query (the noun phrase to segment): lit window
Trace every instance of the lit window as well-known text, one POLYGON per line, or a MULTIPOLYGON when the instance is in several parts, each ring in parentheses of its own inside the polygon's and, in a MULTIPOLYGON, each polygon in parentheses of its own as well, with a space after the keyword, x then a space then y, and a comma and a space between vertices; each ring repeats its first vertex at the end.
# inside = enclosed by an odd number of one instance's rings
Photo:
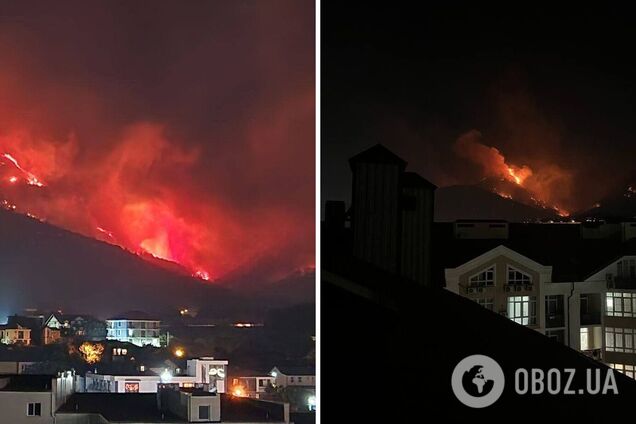
POLYGON ((606 351, 636 353, 635 341, 636 335, 636 329, 628 328, 620 328, 606 327, 605 331, 606 351))
POLYGON ((607 292, 606 297, 606 316, 632 317, 636 317, 636 293, 628 292, 607 292))
POLYGON ((512 320, 523 325, 536 325, 536 298, 533 296, 512 296, 508 298, 508 317, 512 320))
POLYGON ((585 351, 585 350, 589 350, 589 329, 587 328, 581 328, 580 331, 580 350, 585 351))
POLYGON ((480 273, 471 277, 470 277, 469 281, 471 286, 494 286, 494 276, 495 270, 494 265, 480 273))

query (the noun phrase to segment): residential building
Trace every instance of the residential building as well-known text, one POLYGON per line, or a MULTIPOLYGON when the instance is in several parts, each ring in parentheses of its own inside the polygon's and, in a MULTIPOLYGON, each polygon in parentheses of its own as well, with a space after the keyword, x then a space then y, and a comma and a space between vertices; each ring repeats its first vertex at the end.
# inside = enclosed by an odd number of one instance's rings
POLYGON ((503 245, 500 245, 454 268, 447 268, 445 272, 447 289, 472 300, 490 310, 505 316, 517 323, 529 327, 573 348, 587 353, 597 359, 601 360, 602 342, 602 307, 601 300, 604 296, 606 289, 605 281, 588 281, 554 282, 552 276, 552 266, 541 264, 503 245))
POLYGON ((123 342, 128 342, 140 346, 150 345, 156 347, 160 347, 160 320, 154 318, 142 312, 133 311, 111 318, 107 320, 107 339, 112 340, 117 340, 123 342))
POLYGON ((47 345, 55 343, 61 339, 61 331, 58 329, 46 327, 45 327, 41 330, 42 332, 42 340, 44 345, 47 345))
POLYGON ((608 365, 632 378, 636 378, 636 255, 624 255, 616 259, 590 277, 589 280, 604 281, 607 285, 607 290, 603 304, 604 315, 604 336, 603 359, 608 365))
POLYGON ((315 386, 315 368, 311 367, 285 366, 276 366, 270 371, 269 375, 275 379, 273 384, 277 387, 298 386, 315 386))
POLYGON ((100 341, 105 339, 107 335, 106 327, 106 323, 90 315, 82 314, 69 314, 53 313, 45 320, 43 326, 47 328, 59 330, 62 337, 75 337, 91 341, 100 341))
POLYGON ((0 326, 0 342, 4 344, 31 345, 31 329, 22 326, 18 324, 11 325, 10 324, 0 326))
MULTIPOLYGON (((87 373, 84 378, 82 389, 77 391, 115 393, 157 393, 160 384, 171 384, 178 387, 186 388, 204 384, 211 390, 221 394, 226 392, 226 372, 228 364, 228 360, 220 360, 209 357, 187 359, 185 369, 167 366, 141 366, 133 372, 121 373, 113 373, 107 368, 103 371, 87 373)), ((122 348, 113 348, 118 354, 123 354, 122 348)))
POLYGON ((0 419, 3 423, 20 424, 55 424, 55 412, 68 398, 74 392, 74 375, 69 371, 56 376, 46 375, 14 375, 0 376, 0 419))
POLYGON ((244 396, 258 399, 270 388, 275 384, 275 378, 270 375, 253 375, 249 376, 244 376, 232 378, 232 385, 229 392, 236 396, 244 396))
POLYGON ((219 393, 226 393, 226 387, 227 372, 228 360, 219 360, 212 357, 201 357, 187 360, 187 374, 195 377, 195 382, 203 384, 208 384, 211 388, 219 393))

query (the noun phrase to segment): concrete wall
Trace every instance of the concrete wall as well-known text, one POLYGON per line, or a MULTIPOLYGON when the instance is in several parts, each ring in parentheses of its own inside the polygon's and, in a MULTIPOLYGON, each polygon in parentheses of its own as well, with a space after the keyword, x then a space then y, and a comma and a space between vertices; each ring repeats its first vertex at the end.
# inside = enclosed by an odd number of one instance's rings
POLYGON ((422 187, 404 187, 401 195, 412 197, 414 209, 402 208, 402 217, 400 261, 400 274, 405 277, 421 284, 429 284, 430 276, 430 257, 434 194, 433 189, 422 187))
POLYGON ((353 236, 353 255, 388 271, 393 272, 398 272, 399 230, 401 226, 399 210, 400 188, 400 177, 404 168, 396 164, 378 163, 352 163, 353 179, 352 204, 353 216, 352 224, 353 236))
POLYGON ((52 403, 52 392, 16 392, 4 391, 0 393, 0 422, 10 424, 49 424, 54 422, 51 409, 52 403), (28 403, 41 403, 41 416, 27 416, 28 403))

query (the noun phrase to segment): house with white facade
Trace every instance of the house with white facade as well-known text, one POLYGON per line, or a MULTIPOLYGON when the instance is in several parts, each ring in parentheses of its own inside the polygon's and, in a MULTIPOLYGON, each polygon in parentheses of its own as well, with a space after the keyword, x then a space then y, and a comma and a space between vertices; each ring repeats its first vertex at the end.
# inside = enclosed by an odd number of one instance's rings
POLYGON ((144 346, 148 345, 156 347, 160 347, 160 320, 152 317, 145 313, 137 311, 133 311, 113 317, 107 320, 107 339, 131 343, 140 346, 144 346))

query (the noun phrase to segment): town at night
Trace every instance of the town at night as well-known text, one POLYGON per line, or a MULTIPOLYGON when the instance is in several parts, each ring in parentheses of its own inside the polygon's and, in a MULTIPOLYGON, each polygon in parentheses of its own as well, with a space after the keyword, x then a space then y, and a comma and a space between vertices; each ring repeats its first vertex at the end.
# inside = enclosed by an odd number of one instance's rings
POLYGON ((636 394, 636 169, 634 165, 634 64, 629 52, 636 35, 627 9, 615 3, 594 6, 538 2, 508 4, 474 3, 344 6, 322 3, 321 16, 320 258, 322 359, 320 368, 322 419, 331 422, 506 422, 515 421, 566 422, 611 421, 631 410, 636 394), (357 376, 350 402, 364 407, 334 410, 341 394, 326 387, 343 375, 357 376))
POLYGON ((314 1, 69 1, 0 2, 0 347, 0 423, 157 423, 222 422, 245 423, 316 423, 315 216, 315 7, 314 1))

